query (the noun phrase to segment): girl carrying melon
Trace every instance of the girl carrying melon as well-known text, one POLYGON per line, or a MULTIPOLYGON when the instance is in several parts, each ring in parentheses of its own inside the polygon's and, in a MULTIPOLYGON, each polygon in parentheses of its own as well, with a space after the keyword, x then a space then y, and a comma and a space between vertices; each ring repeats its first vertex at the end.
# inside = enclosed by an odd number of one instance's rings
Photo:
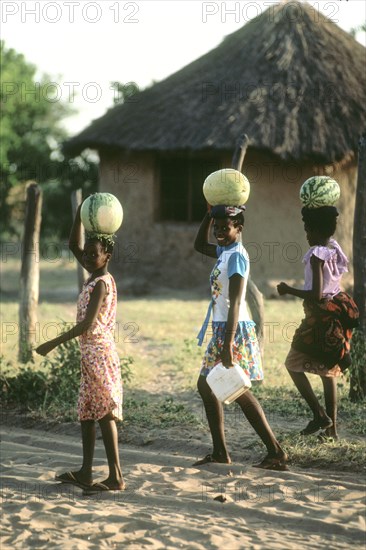
MULTIPOLYGON (((318 437, 322 441, 338 438, 337 429, 337 390, 336 379, 350 364, 350 341, 353 327, 357 326, 358 310, 352 298, 346 293, 341 291, 340 284, 343 273, 347 271, 348 260, 337 241, 331 238, 336 228, 338 212, 334 205, 318 206, 315 197, 311 197, 311 191, 322 177, 314 177, 304 182, 300 197, 307 191, 306 200, 312 207, 304 206, 301 211, 306 235, 310 248, 304 257, 305 279, 303 290, 292 288, 282 281, 277 287, 280 295, 289 294, 303 299, 305 318, 295 333, 285 365, 298 390, 307 403, 313 414, 313 418, 300 433, 305 436, 324 430, 318 437), (325 410, 320 404, 305 373, 318 374, 321 378, 324 392, 325 410)), ((324 177, 325 184, 329 178, 324 177)), ((332 179, 333 187, 336 182, 332 179)))
MULTIPOLYGON (((194 244, 196 250, 217 260, 210 277, 212 296, 210 311, 212 308, 212 337, 209 342, 204 356, 197 386, 205 408, 213 443, 213 451, 193 465, 197 466, 213 462, 230 464, 231 460, 226 445, 224 431, 223 406, 211 390, 206 378, 215 365, 222 361, 223 366, 229 368, 237 363, 252 380, 263 380, 263 375, 260 352, 254 322, 250 319, 245 302, 246 287, 249 274, 249 259, 246 251, 241 242, 241 235, 244 223, 244 206, 230 206, 216 205, 209 209, 200 226, 194 244), (218 245, 209 242, 211 224, 213 224, 214 235, 218 245)), ((258 402, 251 392, 248 390, 236 399, 244 414, 267 448, 267 455, 257 467, 276 470, 287 470, 287 457, 275 437, 258 402)), ((224 179, 221 188, 231 184, 229 169, 218 175, 224 179)), ((207 317, 198 337, 201 346, 207 327, 207 317)), ((209 175, 204 186, 204 193, 208 203, 213 203, 207 190, 206 182, 210 183, 209 175)), ((234 177, 242 181, 243 175, 230 169, 234 177)), ((215 178, 215 173, 210 175, 215 178)))
POLYGON ((70 233, 69 247, 79 262, 90 274, 79 296, 77 306, 77 323, 71 330, 39 346, 35 351, 44 357, 57 346, 71 339, 79 337, 81 353, 81 379, 78 403, 78 414, 81 425, 83 456, 81 469, 56 475, 55 479, 63 483, 71 484, 84 489, 84 494, 93 494, 106 491, 119 491, 125 488, 120 465, 118 447, 118 435, 116 421, 122 419, 122 384, 119 358, 116 348, 113 335, 116 314, 117 296, 115 281, 108 271, 108 264, 113 251, 113 238, 107 235, 88 234, 84 248, 81 248, 81 220, 79 207, 70 233), (95 421, 99 422, 109 467, 109 477, 102 482, 93 484, 92 469, 96 434, 95 421))

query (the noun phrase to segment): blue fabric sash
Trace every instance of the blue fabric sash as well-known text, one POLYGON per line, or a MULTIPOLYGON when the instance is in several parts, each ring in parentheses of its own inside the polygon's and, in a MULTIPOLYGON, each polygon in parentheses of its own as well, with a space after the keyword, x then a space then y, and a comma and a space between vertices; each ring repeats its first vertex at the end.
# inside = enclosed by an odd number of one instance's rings
POLYGON ((212 298, 211 300, 208 307, 205 319, 197 336, 198 342, 197 346, 202 346, 203 341, 209 324, 212 310, 214 304, 214 300, 212 298))

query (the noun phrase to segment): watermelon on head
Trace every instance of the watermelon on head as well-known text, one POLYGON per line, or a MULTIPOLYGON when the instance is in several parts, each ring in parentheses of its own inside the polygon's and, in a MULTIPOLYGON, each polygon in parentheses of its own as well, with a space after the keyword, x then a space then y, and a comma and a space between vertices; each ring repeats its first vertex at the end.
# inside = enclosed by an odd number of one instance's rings
POLYGON ((116 232, 122 224, 123 216, 123 211, 122 206, 118 199, 113 194, 107 193, 95 193, 87 198, 82 205, 80 213, 81 220, 87 232, 103 234, 112 234, 116 232))
POLYGON ((234 169, 228 168, 216 171, 210 174, 205 180, 203 186, 203 193, 207 202, 212 206, 222 205, 233 206, 239 206, 245 204, 248 199, 250 191, 250 185, 248 179, 240 172, 234 169))
POLYGON ((336 181, 328 176, 313 176, 305 181, 301 187, 300 192, 300 200, 302 201, 303 205, 309 208, 319 208, 325 206, 334 206, 340 197, 340 186, 336 181))

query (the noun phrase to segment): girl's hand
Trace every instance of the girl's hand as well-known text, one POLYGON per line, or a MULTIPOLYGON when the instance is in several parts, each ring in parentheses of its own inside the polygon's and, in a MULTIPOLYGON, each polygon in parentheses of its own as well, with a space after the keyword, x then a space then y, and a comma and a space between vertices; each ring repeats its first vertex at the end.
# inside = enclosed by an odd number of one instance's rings
POLYGON ((290 287, 286 283, 282 282, 277 285, 277 290, 280 296, 284 295, 288 293, 290 287))
POLYGON ((224 347, 221 353, 221 361, 224 367, 229 368, 227 367, 231 367, 234 365, 233 358, 232 347, 231 345, 228 347, 224 347))
POLYGON ((206 200, 207 210, 208 211, 206 212, 211 213, 212 207, 206 200))
POLYGON ((45 343, 39 346, 35 349, 35 352, 42 356, 45 356, 50 352, 56 347, 56 345, 52 340, 50 341, 45 343))

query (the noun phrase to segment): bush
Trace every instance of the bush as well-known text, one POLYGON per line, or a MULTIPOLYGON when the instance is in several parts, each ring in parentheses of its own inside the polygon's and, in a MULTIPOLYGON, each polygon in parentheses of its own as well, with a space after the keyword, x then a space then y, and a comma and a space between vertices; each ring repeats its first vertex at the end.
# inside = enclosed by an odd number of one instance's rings
MULTIPOLYGON (((64 420, 76 420, 76 408, 80 379, 80 365, 81 357, 80 350, 77 340, 73 339, 56 348, 50 359, 46 357, 41 366, 43 370, 36 370, 29 365, 23 366, 15 376, 10 372, 14 370, 9 362, 4 365, 4 360, 1 356, 2 369, 0 394, 2 403, 7 406, 19 406, 23 409, 33 410, 37 409, 52 416, 60 417, 64 420)), ((130 382, 132 375, 131 366, 134 362, 131 357, 120 358, 121 364, 121 377, 123 381, 130 382)))
MULTIPOLYGON (((19 373, 15 376, 10 376, 6 370, 2 365, 0 378, 1 382, 0 394, 2 404, 14 405, 14 404, 29 408, 42 406, 47 392, 48 382, 46 374, 40 371, 35 371, 29 366, 22 366, 19 373)), ((6 362, 6 367, 10 370, 11 364, 6 362)), ((1 364, 3 365, 5 359, 1 356, 1 364)))

